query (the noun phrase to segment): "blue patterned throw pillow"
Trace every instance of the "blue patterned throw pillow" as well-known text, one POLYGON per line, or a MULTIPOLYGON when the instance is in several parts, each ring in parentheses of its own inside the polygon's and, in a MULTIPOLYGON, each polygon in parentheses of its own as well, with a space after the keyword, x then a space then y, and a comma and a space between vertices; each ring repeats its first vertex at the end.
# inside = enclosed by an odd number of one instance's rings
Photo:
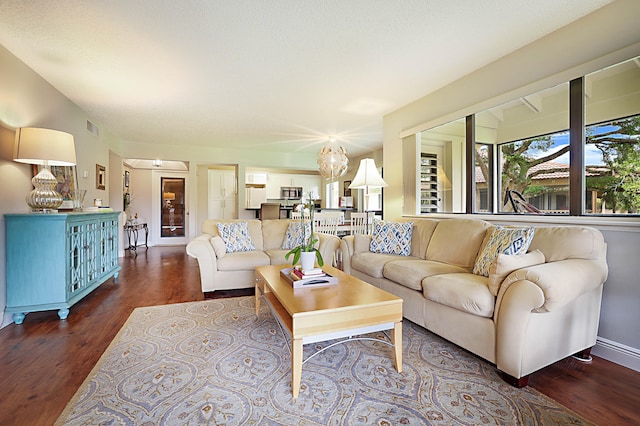
POLYGON ((297 222, 290 222, 288 226, 286 235, 281 248, 284 249, 292 249, 301 245, 302 245, 303 233, 303 229, 306 231, 304 232, 307 242, 310 237, 311 229, 311 225, 309 222, 305 223, 304 228, 301 223, 297 222))
POLYGON ((231 223, 217 223, 218 232, 225 244, 226 250, 227 253, 253 251, 255 248, 251 240, 247 222, 235 222, 231 223))
POLYGON ((530 245, 534 235, 534 229, 531 227, 509 227, 495 226, 492 232, 487 235, 484 240, 474 266, 473 273, 478 275, 489 276, 489 270, 492 263, 500 254, 511 255, 518 255, 526 253, 530 245))
POLYGON ((374 253, 397 254, 395 255, 409 256, 411 253, 411 243, 413 226, 413 222, 405 222, 401 223, 395 222, 387 222, 375 221, 372 238, 369 250, 374 253))

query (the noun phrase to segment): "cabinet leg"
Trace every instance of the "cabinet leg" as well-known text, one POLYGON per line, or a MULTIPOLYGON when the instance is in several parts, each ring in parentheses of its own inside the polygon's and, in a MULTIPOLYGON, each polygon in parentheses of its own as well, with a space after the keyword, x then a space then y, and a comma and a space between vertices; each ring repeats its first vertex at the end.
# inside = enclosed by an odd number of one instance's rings
POLYGON ((58 311, 58 315, 61 320, 66 320, 68 316, 69 312, 69 309, 67 308, 63 308, 58 311))
POLYGON ((25 314, 23 313, 14 313, 13 318, 15 324, 18 325, 22 324, 24 320, 25 316, 25 314))

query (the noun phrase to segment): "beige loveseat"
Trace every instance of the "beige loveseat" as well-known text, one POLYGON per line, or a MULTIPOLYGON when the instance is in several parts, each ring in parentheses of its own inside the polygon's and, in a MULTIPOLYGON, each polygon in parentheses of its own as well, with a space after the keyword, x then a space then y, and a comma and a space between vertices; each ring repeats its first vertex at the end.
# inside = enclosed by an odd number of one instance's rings
POLYGON ((409 256, 369 252, 371 236, 356 235, 343 238, 341 244, 344 271, 403 298, 405 317, 496 365, 506 380, 519 387, 527 384, 529 374, 575 353, 588 358, 590 349, 596 342, 603 284, 607 277, 606 246, 601 233, 594 228, 565 226, 536 227, 527 254, 516 257, 502 255, 493 263, 490 277, 472 273, 485 239, 495 228, 491 223, 472 219, 403 219, 399 222, 414 222, 409 256), (520 260, 528 258, 535 265, 510 271, 520 260), (492 283, 495 294, 490 289, 492 283))
MULTIPOLYGON (((291 220, 223 220, 211 219, 205 221, 202 226, 202 234, 192 240, 186 247, 187 255, 197 259, 199 267, 202 291, 209 292, 217 290, 248 288, 255 286, 255 267, 273 264, 291 264, 292 256, 286 261, 285 256, 289 249, 281 249, 291 220), (256 250, 226 253, 224 242, 219 235, 217 223, 229 224, 247 222, 250 238, 256 250)), ((331 265, 340 243, 339 239, 335 236, 319 233, 314 233, 319 239, 319 249, 325 263, 331 265)))

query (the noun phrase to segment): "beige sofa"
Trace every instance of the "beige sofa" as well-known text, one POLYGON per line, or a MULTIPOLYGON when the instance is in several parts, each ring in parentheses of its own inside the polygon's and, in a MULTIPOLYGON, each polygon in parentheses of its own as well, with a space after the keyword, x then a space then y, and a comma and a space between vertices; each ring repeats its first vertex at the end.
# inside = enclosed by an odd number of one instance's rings
MULTIPOLYGON (((356 235, 343 238, 341 242, 343 270, 404 299, 404 317, 495 364, 507 381, 519 387, 527 384, 529 374, 568 356, 577 354, 588 359, 591 346, 595 345, 598 327, 603 284, 607 277, 606 246, 601 233, 594 228, 565 226, 536 227, 527 254, 517 259, 540 256, 543 263, 509 272, 508 263, 516 258, 500 255, 500 265, 507 261, 506 270, 493 270, 489 277, 471 273, 485 238, 495 228, 489 222, 471 219, 403 219, 399 222, 413 221, 410 257, 369 252, 371 236, 356 235), (498 286, 494 296, 490 289, 490 282, 498 286)), ((492 263, 493 268, 504 269, 497 263, 492 263)))
MULTIPOLYGON (((291 220, 223 220, 211 219, 204 222, 202 226, 202 234, 195 238, 187 245, 186 250, 188 255, 198 260, 202 291, 211 292, 216 290, 248 288, 255 286, 254 267, 275 264, 290 264, 293 257, 284 258, 289 249, 281 249, 291 220), (240 223, 247 222, 249 234, 255 250, 251 251, 226 253, 223 241, 219 237, 217 223, 240 223)), ((331 265, 340 243, 339 239, 335 236, 315 232, 319 239, 319 249, 325 263, 331 265)))

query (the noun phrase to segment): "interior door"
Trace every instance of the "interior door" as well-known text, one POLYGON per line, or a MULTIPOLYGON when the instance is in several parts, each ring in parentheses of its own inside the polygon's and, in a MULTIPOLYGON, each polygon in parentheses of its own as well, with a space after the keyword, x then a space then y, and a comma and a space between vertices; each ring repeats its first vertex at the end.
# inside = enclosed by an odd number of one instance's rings
POLYGON ((154 175, 152 204, 155 218, 154 225, 150 231, 154 236, 154 240, 160 245, 178 245, 187 244, 188 240, 189 209, 188 208, 188 175, 185 173, 176 173, 172 172, 158 171, 154 175))

